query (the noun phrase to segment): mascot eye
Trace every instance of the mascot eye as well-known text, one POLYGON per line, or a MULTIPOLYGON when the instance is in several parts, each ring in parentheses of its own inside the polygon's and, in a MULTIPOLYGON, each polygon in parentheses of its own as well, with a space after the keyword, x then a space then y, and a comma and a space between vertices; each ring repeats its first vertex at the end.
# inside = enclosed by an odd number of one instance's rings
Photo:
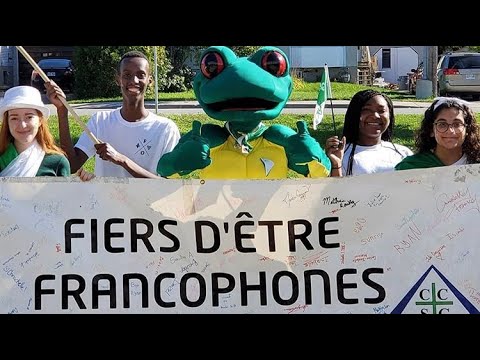
POLYGON ((280 53, 276 51, 267 51, 263 56, 261 61, 261 65, 263 69, 275 76, 280 77, 284 75, 286 71, 287 67, 287 62, 284 56, 280 53))
POLYGON ((201 61, 201 71, 204 76, 209 79, 212 79, 223 71, 225 67, 224 59, 216 52, 207 52, 203 57, 201 61))

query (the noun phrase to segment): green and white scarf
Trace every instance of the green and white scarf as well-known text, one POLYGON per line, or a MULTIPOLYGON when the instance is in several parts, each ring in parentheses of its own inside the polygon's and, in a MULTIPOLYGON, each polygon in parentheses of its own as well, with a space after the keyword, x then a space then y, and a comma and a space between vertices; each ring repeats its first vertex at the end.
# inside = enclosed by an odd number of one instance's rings
POLYGON ((31 146, 19 154, 18 153, 15 147, 12 143, 9 144, 6 150, 0 157, 0 176, 5 177, 35 177, 42 162, 45 154, 45 152, 40 146, 36 140, 31 145, 31 146))

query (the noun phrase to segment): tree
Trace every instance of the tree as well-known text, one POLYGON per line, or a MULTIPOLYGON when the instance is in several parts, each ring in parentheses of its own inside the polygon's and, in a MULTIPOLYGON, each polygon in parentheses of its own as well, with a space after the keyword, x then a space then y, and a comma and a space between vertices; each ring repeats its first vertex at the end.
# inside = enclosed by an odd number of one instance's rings
POLYGON ((471 51, 480 52, 480 46, 471 46, 469 47, 471 51))
MULTIPOLYGON (((116 68, 121 57, 125 53, 132 50, 137 50, 142 52, 146 55, 150 62, 153 76, 154 53, 153 47, 149 46, 84 46, 84 47, 74 47, 74 63, 76 68, 75 77, 75 88, 76 96, 80 99, 100 97, 115 97, 120 95, 119 87, 115 81, 116 68)), ((157 56, 159 87, 161 89, 160 83, 164 85, 167 81, 167 74, 169 70, 170 63, 166 55, 165 47, 157 47, 157 56)), ((154 88, 152 85, 147 91, 147 96, 153 96, 154 88)))
POLYGON ((238 57, 244 57, 249 56, 259 49, 262 46, 231 46, 230 48, 236 53, 238 57))
POLYGON ((168 74, 168 83, 165 91, 174 92, 184 91, 192 88, 192 82, 195 74, 191 68, 185 64, 188 58, 197 59, 200 53, 204 47, 198 46, 167 46, 166 50, 168 58, 171 64, 171 68, 168 74))
MULTIPOLYGON (((453 52, 461 50, 468 50, 468 48, 472 48, 473 47, 465 46, 438 46, 438 54, 441 55, 447 52, 453 52)), ((476 51, 475 49, 474 51, 476 51)))

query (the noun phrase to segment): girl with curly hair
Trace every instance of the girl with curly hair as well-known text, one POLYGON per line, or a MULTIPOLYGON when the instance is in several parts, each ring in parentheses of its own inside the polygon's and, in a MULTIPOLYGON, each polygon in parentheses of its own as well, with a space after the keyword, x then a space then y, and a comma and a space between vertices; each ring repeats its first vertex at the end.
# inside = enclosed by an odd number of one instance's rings
POLYGON ((408 157, 399 163, 395 168, 397 170, 403 170, 419 168, 427 168, 454 165, 474 164, 480 162, 480 141, 479 128, 474 114, 470 105, 467 101, 458 98, 450 97, 440 97, 435 99, 428 109, 425 111, 421 126, 416 135, 415 143, 416 147, 415 155, 408 157))

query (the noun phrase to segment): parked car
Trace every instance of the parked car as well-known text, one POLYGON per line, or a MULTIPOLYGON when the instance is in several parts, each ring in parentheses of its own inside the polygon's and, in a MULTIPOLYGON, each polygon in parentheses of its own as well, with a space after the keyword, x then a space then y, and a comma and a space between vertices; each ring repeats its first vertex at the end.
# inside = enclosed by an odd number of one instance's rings
MULTIPOLYGON (((48 77, 50 79, 54 81, 66 92, 73 92, 74 86, 74 67, 70 59, 60 58, 44 58, 39 61, 38 65, 48 77)), ((40 75, 36 70, 33 70, 31 76, 31 85, 44 92, 45 90, 44 81, 40 75)))
POLYGON ((446 96, 451 95, 460 96, 471 95, 475 101, 480 99, 480 53, 470 52, 459 52, 457 53, 448 53, 441 56, 437 65, 438 93, 442 96, 446 96))

